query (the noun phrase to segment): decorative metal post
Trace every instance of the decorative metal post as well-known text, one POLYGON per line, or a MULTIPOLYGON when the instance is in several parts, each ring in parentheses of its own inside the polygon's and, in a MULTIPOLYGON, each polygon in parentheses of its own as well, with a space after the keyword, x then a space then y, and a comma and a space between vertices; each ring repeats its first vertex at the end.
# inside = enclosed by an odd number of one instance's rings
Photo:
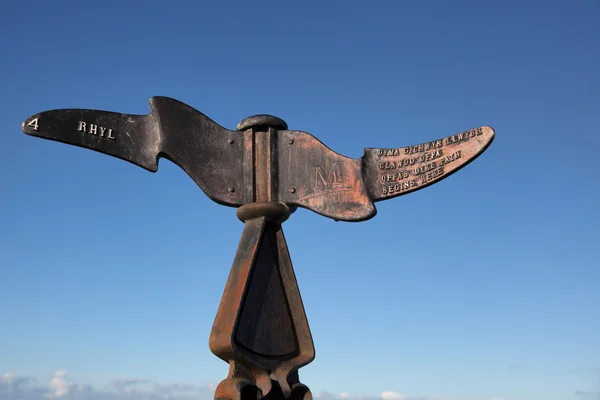
POLYGON ((335 153, 307 132, 288 130, 284 120, 268 115, 258 115, 243 120, 234 132, 222 127, 188 105, 167 97, 150 98, 151 114, 133 115, 85 109, 66 109, 46 111, 32 116, 23 122, 22 130, 27 134, 91 149, 128 161, 153 172, 158 169, 158 158, 165 157, 181 167, 214 202, 237 208, 237 216, 244 224, 243 232, 211 333, 209 343, 211 351, 230 365, 229 374, 216 388, 216 400, 293 399, 311 400, 310 389, 299 382, 298 369, 312 361, 315 355, 313 342, 281 225, 298 206, 336 220, 357 222, 372 218, 376 213, 375 202, 410 193, 442 180, 474 160, 492 143, 495 134, 491 127, 485 126, 415 146, 380 149, 367 148, 361 159, 352 159, 335 153))

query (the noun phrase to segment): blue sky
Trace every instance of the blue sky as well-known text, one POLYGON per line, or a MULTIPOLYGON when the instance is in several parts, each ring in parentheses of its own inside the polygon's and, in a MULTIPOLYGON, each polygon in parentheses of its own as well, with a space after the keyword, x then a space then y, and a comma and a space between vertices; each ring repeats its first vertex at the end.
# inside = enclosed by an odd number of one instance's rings
POLYGON ((426 142, 483 125, 494 126, 497 139, 481 157, 455 175, 427 189, 379 204, 377 217, 364 223, 338 223, 301 209, 283 225, 316 347, 316 361, 300 370, 300 377, 318 398, 359 397, 378 399, 533 400, 599 399, 600 392, 600 271, 597 253, 600 242, 596 153, 599 146, 600 3, 596 1, 496 2, 459 1, 233 2, 111 2, 7 2, 0 13, 0 84, 3 102, 0 108, 0 255, 0 393, 8 399, 20 394, 39 400, 46 393, 58 398, 185 398, 185 384, 196 398, 209 399, 211 388, 227 375, 227 365, 208 351, 208 336, 242 229, 233 209, 213 204, 184 172, 163 158, 156 174, 102 154, 21 134, 20 123, 33 113, 56 108, 89 108, 136 114, 149 113, 148 98, 157 95, 173 97, 196 108, 230 130, 246 116, 265 112, 283 118, 291 128, 310 132, 340 154, 360 158, 365 147, 398 147, 426 142))

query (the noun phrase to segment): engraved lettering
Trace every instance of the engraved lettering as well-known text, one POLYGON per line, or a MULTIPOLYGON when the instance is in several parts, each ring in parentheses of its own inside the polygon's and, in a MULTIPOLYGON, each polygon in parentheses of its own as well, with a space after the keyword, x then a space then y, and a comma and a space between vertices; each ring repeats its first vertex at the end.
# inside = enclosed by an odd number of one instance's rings
POLYGON ((477 136, 479 136, 483 134, 483 132, 481 128, 476 128, 476 129, 453 135, 445 139, 445 144, 448 145, 468 140, 477 136))
POLYGON ((400 193, 404 191, 408 190, 416 186, 417 186, 417 184, 415 180, 410 180, 399 183, 397 183, 393 185, 385 185, 383 188, 383 194, 386 195, 390 195, 396 193, 400 193))
POLYGON ((382 170, 399 169, 401 168, 410 166, 415 164, 417 159, 413 158, 404 158, 406 159, 402 159, 395 161, 391 161, 379 163, 379 169, 382 170))
POLYGON ((388 157, 398 156, 400 155, 400 151, 397 147, 396 149, 383 149, 382 155, 388 157))
MULTIPOLYGON (((404 148, 378 149, 377 154, 378 158, 385 157, 396 157, 402 155, 417 155, 421 153, 431 152, 427 154, 421 154, 417 159, 421 162, 426 162, 442 156, 441 149, 445 146, 463 142, 484 134, 482 128, 477 128, 472 130, 467 131, 450 136, 443 139, 433 141, 426 143, 413 146, 409 146, 404 148)), ((383 163, 379 165, 381 170, 395 168, 390 166, 386 167, 383 163)), ((400 165, 396 165, 396 168, 400 168, 400 165)))
POLYGON ((433 171, 426 173, 425 174, 421 176, 421 184, 423 185, 434 179, 439 177, 443 175, 444 171, 443 167, 439 167, 439 168, 433 170, 433 171))
POLYGON ((394 181, 399 181, 408 178, 410 174, 410 172, 405 170, 401 170, 396 173, 392 174, 388 174, 382 175, 380 179, 383 184, 388 183, 394 181))
POLYGON ((402 195, 432 184, 444 178, 463 166, 471 159, 477 157, 481 152, 486 143, 493 139, 493 131, 489 132, 486 127, 482 127, 454 134, 439 140, 407 147, 383 149, 370 149, 370 155, 369 175, 374 181, 369 189, 376 189, 375 199, 402 195), (491 133, 490 138, 487 133, 491 133))
POLYGON ((39 126, 38 125, 38 118, 35 118, 26 125, 32 128, 36 131, 38 131, 39 126))
POLYGON ((442 150, 434 150, 436 151, 428 152, 420 156, 419 157, 419 162, 424 162, 428 161, 433 160, 442 156, 443 154, 442 150))
POLYGON ((117 138, 113 134, 113 130, 110 128, 104 127, 96 124, 88 123, 84 121, 79 121, 77 130, 84 133, 101 137, 107 139, 115 140, 117 138))
POLYGON ((431 142, 430 142, 416 146, 410 146, 405 148, 404 151, 406 155, 411 154, 419 153, 421 152, 428 151, 441 148, 443 147, 443 141, 441 140, 436 140, 431 142))
POLYGON ((401 160, 397 163, 399 163, 398 168, 405 167, 407 167, 415 164, 416 160, 413 158, 406 158, 401 160))
POLYGON ((315 167, 316 176, 315 177, 315 188, 319 186, 320 181, 324 187, 332 186, 333 187, 337 187, 341 186, 341 183, 338 183, 339 175, 339 168, 335 162, 329 170, 326 177, 324 177, 323 172, 319 166, 315 167))
POLYGON ((423 174, 437 168, 437 162, 435 161, 428 164, 423 165, 415 167, 414 171, 413 171, 415 175, 418 175, 423 174))
POLYGON ((442 148, 444 144, 442 140, 435 140, 427 143, 414 146, 410 146, 405 148, 383 149, 379 149, 377 153, 377 157, 393 157, 403 155, 409 155, 442 148))
POLYGON ((459 150, 449 155, 444 157, 439 160, 440 166, 442 166, 452 162, 461 158, 461 150, 459 150))

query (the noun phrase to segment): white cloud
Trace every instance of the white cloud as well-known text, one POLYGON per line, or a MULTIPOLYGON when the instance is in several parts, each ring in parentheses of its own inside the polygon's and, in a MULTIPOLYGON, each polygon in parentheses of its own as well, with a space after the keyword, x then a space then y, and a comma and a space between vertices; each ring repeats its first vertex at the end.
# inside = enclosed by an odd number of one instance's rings
POLYGON ((6 373, 2 376, 0 376, 0 382, 11 384, 14 382, 17 377, 17 375, 13 373, 6 373))
POLYGON ((381 393, 380 396, 383 400, 400 400, 406 397, 401 394, 393 391, 385 391, 381 393))
POLYGON ((21 376, 11 372, 7 372, 0 376, 0 383, 4 386, 19 386, 36 380, 33 377, 21 376))
POLYGON ((23 392, 31 389, 31 384, 36 381, 33 377, 21 376, 11 372, 7 372, 0 376, 0 398, 4 399, 5 397, 10 396, 17 396, 23 392))
POLYGON ((349 393, 347 392, 344 392, 340 393, 337 397, 341 399, 344 399, 349 397, 349 393))
POLYGON ((68 379, 66 371, 56 371, 54 375, 51 379, 49 385, 49 392, 44 396, 51 399, 58 399, 69 395, 71 391, 74 387, 73 383, 68 379))

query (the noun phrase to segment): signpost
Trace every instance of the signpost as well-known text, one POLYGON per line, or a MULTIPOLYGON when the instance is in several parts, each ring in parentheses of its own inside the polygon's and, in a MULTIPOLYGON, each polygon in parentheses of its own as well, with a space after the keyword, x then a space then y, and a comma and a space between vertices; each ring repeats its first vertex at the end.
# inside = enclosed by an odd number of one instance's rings
POLYGON ((230 364, 229 375, 217 387, 214 399, 311 399, 310 389, 299 382, 298 369, 312 361, 315 355, 312 338, 281 225, 298 206, 339 221, 363 221, 376 216, 375 202, 410 193, 442 180, 474 160, 492 143, 495 133, 491 127, 485 126, 418 145, 384 149, 366 148, 362 158, 354 159, 337 154, 309 133, 288 129, 284 120, 268 115, 258 115, 242 120, 235 131, 224 128, 188 105, 168 97, 154 97, 150 99, 151 114, 135 115, 84 109, 65 109, 46 111, 32 116, 23 122, 22 129, 26 134, 87 148, 125 160, 153 172, 157 171, 159 157, 167 158, 183 169, 212 200, 222 205, 238 208, 237 216, 245 224, 231 270, 213 326, 209 341, 211 352, 230 364))

